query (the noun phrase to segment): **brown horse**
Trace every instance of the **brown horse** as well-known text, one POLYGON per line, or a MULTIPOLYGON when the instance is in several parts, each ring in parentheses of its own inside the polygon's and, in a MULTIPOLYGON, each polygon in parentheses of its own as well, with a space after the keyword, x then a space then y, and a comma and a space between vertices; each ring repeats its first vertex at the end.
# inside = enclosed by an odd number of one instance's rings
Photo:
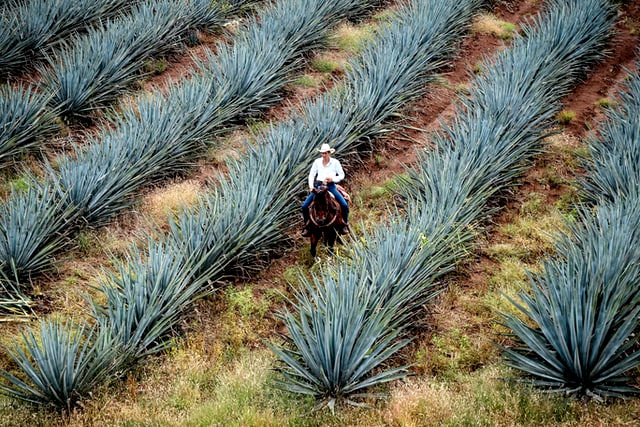
POLYGON ((343 226, 341 207, 324 185, 323 185, 313 190, 315 194, 314 199, 309 208, 309 227, 311 243, 310 251, 312 258, 316 258, 316 251, 318 243, 322 237, 332 250, 338 236, 337 230, 343 226))

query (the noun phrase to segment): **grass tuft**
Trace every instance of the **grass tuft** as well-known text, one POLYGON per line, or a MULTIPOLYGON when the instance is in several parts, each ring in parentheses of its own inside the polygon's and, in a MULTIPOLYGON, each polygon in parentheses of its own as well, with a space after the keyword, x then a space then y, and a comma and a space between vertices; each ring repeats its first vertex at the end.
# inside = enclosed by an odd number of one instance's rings
POLYGON ((201 187, 198 183, 191 181, 178 183, 153 192, 146 197, 144 210, 146 215, 152 222, 165 227, 168 223, 168 217, 177 215, 181 209, 194 205, 202 191, 201 187))
POLYGON ((561 124, 562 125, 566 125, 570 123, 571 121, 575 119, 576 115, 577 114, 573 111, 569 110, 562 110, 557 114, 556 119, 557 123, 561 124))
POLYGON ((143 67, 143 72, 146 74, 152 74, 157 75, 163 73, 168 67, 168 62, 164 59, 154 59, 146 61, 143 67))
POLYGON ((335 71, 339 71, 340 67, 338 63, 334 61, 327 59, 316 59, 311 62, 310 66, 319 72, 326 73, 331 73, 335 71))
POLYGON ((478 33, 485 34, 489 34, 502 39, 503 40, 508 40, 514 37, 518 30, 518 27, 512 23, 498 19, 495 15, 486 13, 479 16, 473 23, 473 30, 478 33))
POLYGON ((337 29, 331 37, 331 39, 335 44, 338 49, 351 53, 355 53, 359 52, 366 42, 372 38, 373 34, 373 26, 362 26, 356 27, 349 24, 343 24, 337 29))
POLYGON ((311 88, 316 88, 318 85, 318 83, 312 76, 308 75, 304 75, 295 79, 293 83, 294 85, 306 87, 311 88))
POLYGON ((607 97, 604 97, 600 99, 594 104, 599 107, 604 109, 614 107, 615 103, 612 99, 607 97))

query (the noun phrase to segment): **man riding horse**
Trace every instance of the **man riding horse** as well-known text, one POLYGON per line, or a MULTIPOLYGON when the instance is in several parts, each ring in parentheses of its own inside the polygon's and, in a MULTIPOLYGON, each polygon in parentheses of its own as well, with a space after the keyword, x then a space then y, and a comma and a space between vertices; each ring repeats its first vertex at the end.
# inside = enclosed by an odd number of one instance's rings
POLYGON ((302 205, 302 210, 304 225, 302 233, 303 237, 309 237, 311 233, 309 228, 310 216, 309 209, 315 197, 314 188, 317 189, 322 186, 326 186, 328 191, 335 197, 341 208, 343 224, 338 230, 341 234, 345 234, 349 233, 348 222, 349 207, 346 201, 336 186, 337 183, 343 180, 345 175, 340 162, 336 159, 330 156, 336 151, 325 142, 318 151, 321 153, 321 157, 315 160, 313 164, 308 178, 309 190, 310 194, 302 205))

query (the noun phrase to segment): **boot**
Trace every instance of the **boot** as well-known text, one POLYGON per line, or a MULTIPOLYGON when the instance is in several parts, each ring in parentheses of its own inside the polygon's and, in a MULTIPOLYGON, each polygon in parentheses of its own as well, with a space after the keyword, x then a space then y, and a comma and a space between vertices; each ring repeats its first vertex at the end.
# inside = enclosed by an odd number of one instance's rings
POLYGON ((338 229, 339 234, 344 235, 348 234, 350 231, 348 223, 348 219, 349 211, 348 206, 347 208, 343 210, 343 222, 342 227, 338 229))
POLYGON ((350 229, 348 223, 343 223, 341 228, 338 229, 339 234, 344 235, 348 234, 350 231, 350 229))

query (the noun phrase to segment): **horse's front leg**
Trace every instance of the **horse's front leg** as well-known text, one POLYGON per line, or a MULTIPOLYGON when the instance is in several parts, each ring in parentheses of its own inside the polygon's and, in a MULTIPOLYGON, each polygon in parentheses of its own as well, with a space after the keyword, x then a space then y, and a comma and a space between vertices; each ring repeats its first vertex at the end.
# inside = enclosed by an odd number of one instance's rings
POLYGON ((320 238, 320 236, 317 232, 313 231, 310 237, 311 246, 310 244, 310 252, 312 259, 315 259, 317 251, 317 245, 320 238))
POLYGON ((333 251, 337 235, 335 228, 331 228, 325 232, 325 236, 328 247, 329 245, 329 249, 333 254, 333 251))

